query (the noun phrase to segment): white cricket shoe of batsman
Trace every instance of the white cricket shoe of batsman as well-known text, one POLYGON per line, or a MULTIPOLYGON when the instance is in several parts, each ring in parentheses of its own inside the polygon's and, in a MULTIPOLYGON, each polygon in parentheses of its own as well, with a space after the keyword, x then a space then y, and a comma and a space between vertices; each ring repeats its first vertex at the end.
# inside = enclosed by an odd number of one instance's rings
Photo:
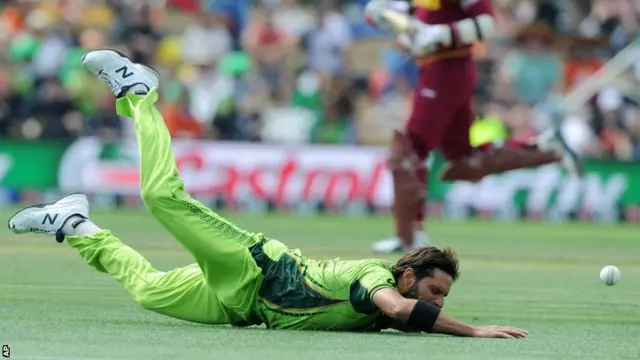
MULTIPOLYGON (((406 251, 401 240, 397 237, 389 237, 391 238, 384 239, 374 243, 372 247, 372 250, 377 253, 391 253, 402 252, 406 251)), ((428 236, 424 231, 420 230, 416 230, 414 233, 414 237, 413 248, 417 248, 426 246, 430 245, 430 240, 428 236)))
POLYGON ((55 236, 58 242, 62 242, 64 236, 62 235, 61 230, 66 221, 72 217, 79 217, 83 219, 88 219, 89 215, 89 203, 87 197, 83 194, 71 194, 53 203, 31 206, 23 209, 10 218, 8 222, 8 226, 11 231, 17 234, 31 233, 55 236))
POLYGON ((109 49, 88 51, 82 58, 81 62, 86 69, 107 83, 116 96, 120 97, 130 92, 135 94, 144 95, 148 93, 153 87, 158 87, 160 75, 153 69, 147 66, 135 63, 122 53, 116 50, 109 49))
POLYGON ((547 151, 552 151, 561 157, 561 164, 569 174, 578 177, 582 177, 584 170, 579 157, 568 145, 561 132, 555 129, 551 129, 542 133, 537 137, 536 142, 540 150, 547 151))

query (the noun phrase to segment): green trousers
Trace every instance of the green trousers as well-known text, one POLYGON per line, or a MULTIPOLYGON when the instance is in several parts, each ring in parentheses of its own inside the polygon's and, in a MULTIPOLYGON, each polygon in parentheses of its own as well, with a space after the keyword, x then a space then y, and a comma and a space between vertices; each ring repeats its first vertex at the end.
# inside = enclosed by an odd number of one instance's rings
POLYGON ((156 270, 145 258, 106 230, 88 237, 67 237, 68 243, 77 250, 84 260, 95 269, 109 274, 124 286, 137 302, 145 308, 169 316, 189 321, 211 324, 249 325, 257 322, 253 313, 257 294, 262 281, 260 269, 252 258, 248 248, 261 240, 261 234, 253 234, 240 229, 190 197, 184 190, 184 185, 179 177, 171 147, 170 135, 159 112, 154 106, 158 96, 154 88, 146 97, 129 94, 116 102, 119 115, 132 118, 136 126, 140 154, 141 196, 148 210, 163 227, 193 255, 197 264, 165 272, 156 270))

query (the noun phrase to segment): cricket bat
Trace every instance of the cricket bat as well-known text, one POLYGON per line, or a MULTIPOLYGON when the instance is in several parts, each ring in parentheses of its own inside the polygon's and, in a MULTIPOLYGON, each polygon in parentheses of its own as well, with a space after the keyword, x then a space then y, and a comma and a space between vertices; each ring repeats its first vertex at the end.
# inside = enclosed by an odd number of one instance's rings
POLYGON ((578 109, 590 100, 589 99, 605 87, 611 84, 615 79, 621 75, 635 64, 640 56, 640 42, 634 41, 618 53, 612 58, 598 71, 590 76, 576 88, 571 90, 564 98, 560 106, 561 110, 570 112, 578 109))
POLYGON ((410 15, 390 9, 384 9, 380 14, 381 18, 385 20, 393 31, 399 34, 408 33, 411 28, 411 19, 410 15))

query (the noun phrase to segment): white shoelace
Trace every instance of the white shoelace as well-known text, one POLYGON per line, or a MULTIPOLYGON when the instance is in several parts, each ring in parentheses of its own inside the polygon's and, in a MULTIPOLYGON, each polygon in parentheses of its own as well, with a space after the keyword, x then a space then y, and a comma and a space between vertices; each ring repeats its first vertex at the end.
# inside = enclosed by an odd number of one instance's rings
POLYGON ((122 87, 122 86, 118 81, 111 77, 105 72, 101 70, 98 75, 99 78, 107 82, 110 88, 114 93, 118 93, 122 87))

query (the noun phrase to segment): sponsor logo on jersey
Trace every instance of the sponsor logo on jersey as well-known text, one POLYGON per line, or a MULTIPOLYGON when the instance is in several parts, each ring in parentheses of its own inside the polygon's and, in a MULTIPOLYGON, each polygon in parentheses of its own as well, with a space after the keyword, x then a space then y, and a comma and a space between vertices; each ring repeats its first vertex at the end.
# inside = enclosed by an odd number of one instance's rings
POLYGON ((440 10, 442 5, 440 0, 413 0, 413 3, 412 1, 413 6, 418 8, 422 8, 433 11, 440 10))

